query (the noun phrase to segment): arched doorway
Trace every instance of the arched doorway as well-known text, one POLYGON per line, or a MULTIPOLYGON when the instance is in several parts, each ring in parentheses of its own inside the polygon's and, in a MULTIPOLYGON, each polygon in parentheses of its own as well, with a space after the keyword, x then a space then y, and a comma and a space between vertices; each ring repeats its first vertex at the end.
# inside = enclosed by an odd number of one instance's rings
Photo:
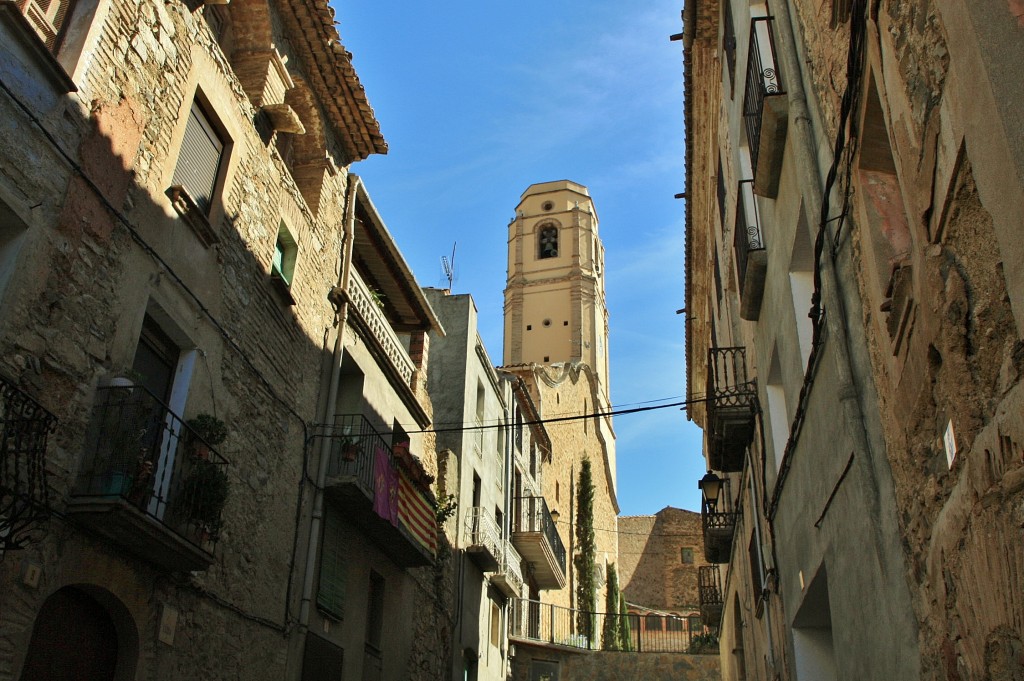
POLYGON ((37 616, 21 676, 21 681, 113 681, 133 672, 135 652, 132 639, 119 634, 118 627, 108 608, 84 588, 69 586, 56 591, 45 601, 37 616))

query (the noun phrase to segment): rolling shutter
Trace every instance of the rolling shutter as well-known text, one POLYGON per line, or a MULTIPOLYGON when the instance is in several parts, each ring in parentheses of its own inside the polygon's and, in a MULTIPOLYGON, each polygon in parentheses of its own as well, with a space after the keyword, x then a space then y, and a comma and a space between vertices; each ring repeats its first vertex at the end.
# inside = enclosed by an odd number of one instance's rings
POLYGON ((323 537, 317 600, 317 606, 324 613, 338 620, 344 619, 345 573, 345 562, 343 544, 341 536, 340 520, 336 511, 328 507, 325 511, 323 537))
POLYGON ((193 102, 173 178, 172 184, 183 186, 204 214, 208 214, 222 156, 224 144, 211 125, 197 102, 193 102))

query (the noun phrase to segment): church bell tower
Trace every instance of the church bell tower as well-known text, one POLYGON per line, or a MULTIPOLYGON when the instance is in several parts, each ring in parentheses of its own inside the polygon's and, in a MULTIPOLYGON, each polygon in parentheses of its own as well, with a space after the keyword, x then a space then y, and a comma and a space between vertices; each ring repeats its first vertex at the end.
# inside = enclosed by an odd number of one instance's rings
POLYGON ((503 361, 505 365, 569 363, 581 362, 589 365, 599 378, 606 400, 608 396, 608 318, 604 286, 604 249, 599 237, 597 214, 587 188, 570 180, 532 184, 522 195, 515 216, 509 224, 507 281, 504 293, 504 344, 503 361))

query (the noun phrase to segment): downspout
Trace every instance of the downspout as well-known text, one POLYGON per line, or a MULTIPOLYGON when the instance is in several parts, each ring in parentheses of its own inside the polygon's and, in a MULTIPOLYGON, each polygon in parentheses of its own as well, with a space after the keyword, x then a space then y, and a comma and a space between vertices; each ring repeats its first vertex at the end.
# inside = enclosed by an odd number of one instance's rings
MULTIPOLYGON (((340 381, 340 369, 344 353, 343 339, 347 319, 348 305, 346 298, 354 239, 355 207, 357 190, 362 180, 358 176, 350 173, 346 199, 339 279, 337 288, 331 294, 332 299, 340 292, 336 321, 337 330, 331 365, 331 374, 323 422, 329 423, 336 409, 338 385, 340 381)), ((330 457, 331 439, 325 435, 321 437, 320 458, 317 474, 299 615, 299 627, 304 632, 308 630, 324 507, 324 490, 330 457)))

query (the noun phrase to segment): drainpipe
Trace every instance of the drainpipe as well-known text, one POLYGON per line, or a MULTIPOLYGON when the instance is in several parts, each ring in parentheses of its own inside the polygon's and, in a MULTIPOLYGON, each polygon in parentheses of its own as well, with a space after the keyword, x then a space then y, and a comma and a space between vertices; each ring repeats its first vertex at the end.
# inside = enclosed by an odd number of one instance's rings
MULTIPOLYGON (((304 632, 308 630, 323 516, 324 502, 324 491, 330 455, 331 439, 325 436, 321 438, 320 457, 317 474, 299 615, 299 627, 304 632)), ((347 292, 354 237, 355 207, 357 190, 362 180, 358 176, 350 173, 347 193, 341 253, 341 264, 337 292, 347 292)), ((340 380, 340 369, 344 353, 343 339, 347 318, 348 304, 342 296, 336 315, 337 329, 331 365, 330 385, 325 408, 325 422, 329 423, 336 409, 338 385, 340 380)))

